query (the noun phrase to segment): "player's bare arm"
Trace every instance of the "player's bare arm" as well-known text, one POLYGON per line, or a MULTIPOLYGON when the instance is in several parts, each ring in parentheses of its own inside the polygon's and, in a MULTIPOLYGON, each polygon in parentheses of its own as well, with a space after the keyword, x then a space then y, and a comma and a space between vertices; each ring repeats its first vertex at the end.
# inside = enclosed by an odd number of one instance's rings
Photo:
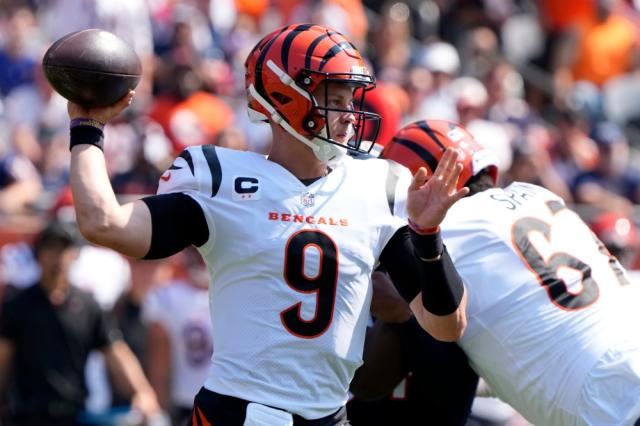
POLYGON ((116 386, 121 386, 132 393, 132 405, 141 411, 145 416, 152 417, 158 414, 161 409, 154 391, 143 372, 142 367, 130 348, 122 341, 116 341, 104 349, 103 352, 107 366, 112 374, 116 386))
MULTIPOLYGON (((70 179, 78 225, 82 233, 90 242, 111 248, 126 255, 137 258, 142 257, 148 252, 151 241, 151 215, 145 203, 138 201, 121 205, 117 200, 108 177, 104 155, 101 149, 89 144, 81 144, 73 147, 71 153, 70 179)), ((134 91, 130 92, 113 106, 87 109, 71 102, 67 103, 70 119, 89 118, 105 125, 123 111, 133 101, 134 91)))
MULTIPOLYGON (((458 189, 458 182, 463 166, 457 162, 459 154, 457 150, 448 147, 432 176, 428 177, 426 168, 420 168, 415 175, 408 191, 407 208, 408 216, 414 230, 419 232, 423 230, 428 234, 433 234, 433 238, 440 238, 437 228, 444 218, 448 210, 453 204, 467 195, 470 189, 464 187, 458 189)), ((410 306, 421 326, 435 338, 444 341, 456 341, 461 337, 466 327, 466 295, 463 286, 460 295, 451 297, 452 303, 458 302, 457 308, 449 313, 447 309, 430 309, 430 304, 436 295, 420 293, 410 302, 410 306)), ((438 252, 421 259, 427 268, 439 268, 442 264, 449 265, 450 260, 440 247, 438 252), (444 253, 445 259, 440 258, 444 253)), ((450 289, 438 289, 446 292, 450 289)))

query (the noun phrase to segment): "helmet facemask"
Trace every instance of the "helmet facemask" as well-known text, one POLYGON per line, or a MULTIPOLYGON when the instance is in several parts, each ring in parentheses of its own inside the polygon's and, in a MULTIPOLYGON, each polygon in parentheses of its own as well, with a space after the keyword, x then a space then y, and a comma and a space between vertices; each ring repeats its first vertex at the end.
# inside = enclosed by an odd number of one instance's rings
POLYGON ((246 72, 245 84, 248 94, 249 117, 253 121, 270 122, 279 126, 296 139, 311 148, 317 158, 324 162, 336 161, 349 150, 367 154, 372 148, 375 138, 368 144, 363 143, 363 135, 377 135, 380 117, 376 114, 363 111, 364 100, 367 92, 375 87, 375 79, 368 71, 364 62, 358 51, 344 36, 328 28, 312 24, 295 24, 272 32, 257 44, 245 62, 246 72), (326 106, 320 98, 323 89, 326 100, 330 84, 346 84, 354 88, 353 107, 345 105, 345 109, 336 109, 334 105, 326 106), (331 134, 330 115, 344 113, 353 114, 353 135, 345 144, 345 133, 340 137, 331 134))
POLYGON ((341 74, 322 73, 310 70, 303 70, 295 81, 300 81, 300 86, 309 93, 313 106, 310 111, 304 119, 302 126, 308 133, 307 137, 318 149, 314 149, 316 155, 320 154, 322 158, 317 157, 324 161, 334 161, 346 154, 347 150, 360 153, 369 153, 373 147, 379 130, 381 117, 377 114, 363 110, 366 94, 375 87, 374 78, 366 74, 347 73, 341 74), (346 145, 336 139, 335 135, 331 135, 331 123, 329 117, 330 112, 341 114, 352 114, 356 119, 349 128, 350 137, 346 145), (326 106, 329 96, 329 88, 332 83, 348 85, 353 89, 353 99, 351 103, 351 108, 338 108, 326 106), (324 92, 325 105, 321 105, 311 91, 307 89, 312 81, 316 81, 315 86, 324 92), (362 140, 365 134, 373 135, 372 141, 367 141, 362 140), (372 126, 374 131, 367 132, 372 126))

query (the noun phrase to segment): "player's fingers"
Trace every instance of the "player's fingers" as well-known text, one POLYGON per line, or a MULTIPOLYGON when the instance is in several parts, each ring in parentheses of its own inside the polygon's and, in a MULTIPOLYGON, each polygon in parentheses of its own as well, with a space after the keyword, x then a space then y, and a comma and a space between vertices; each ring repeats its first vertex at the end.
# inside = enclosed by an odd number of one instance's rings
POLYGON ((416 190, 420 188, 426 182, 428 173, 427 172, 426 168, 422 167, 418 169, 418 170, 414 176, 411 184, 409 189, 412 190, 416 190))
POLYGON ((131 90, 112 106, 113 116, 117 115, 121 112, 131 104, 135 95, 135 91, 131 90))
POLYGON ((69 101, 67 103, 67 108, 69 115, 72 119, 78 117, 86 117, 88 114, 88 110, 80 105, 69 101))
POLYGON ((444 152, 434 173, 434 177, 439 180, 448 180, 448 176, 450 175, 453 170, 455 166, 458 154, 454 148, 448 147, 444 152))
POLYGON ((117 102, 116 106, 118 107, 122 107, 123 109, 130 105, 133 101, 135 94, 135 90, 131 90, 117 102))
POLYGON ((468 187, 464 187, 458 191, 450 197, 450 206, 454 204, 461 199, 465 197, 469 194, 470 190, 468 187))
POLYGON ((447 187, 456 188, 457 186, 460 175, 463 169, 463 165, 459 163, 456 162, 452 168, 451 171, 447 177, 447 179, 446 183, 447 187))

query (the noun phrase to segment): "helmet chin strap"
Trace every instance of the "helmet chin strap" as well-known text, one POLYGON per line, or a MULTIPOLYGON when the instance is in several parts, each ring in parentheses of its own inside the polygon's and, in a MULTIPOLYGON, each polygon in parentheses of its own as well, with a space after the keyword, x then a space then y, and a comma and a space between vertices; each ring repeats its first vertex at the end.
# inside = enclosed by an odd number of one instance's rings
POLYGON ((314 153, 319 160, 326 162, 332 165, 338 164, 344 157, 347 153, 347 149, 335 144, 333 144, 317 138, 313 138, 313 142, 318 149, 319 150, 314 149, 314 153))
MULTIPOLYGON (((248 87, 249 92, 254 99, 270 113, 270 120, 277 124, 298 140, 311 148, 315 156, 322 162, 336 164, 346 155, 347 149, 335 144, 327 142, 319 138, 314 138, 310 140, 300 134, 285 120, 282 117, 272 105, 258 93, 253 84, 248 87)), ((326 137, 326 132, 324 128, 321 135, 326 137)))

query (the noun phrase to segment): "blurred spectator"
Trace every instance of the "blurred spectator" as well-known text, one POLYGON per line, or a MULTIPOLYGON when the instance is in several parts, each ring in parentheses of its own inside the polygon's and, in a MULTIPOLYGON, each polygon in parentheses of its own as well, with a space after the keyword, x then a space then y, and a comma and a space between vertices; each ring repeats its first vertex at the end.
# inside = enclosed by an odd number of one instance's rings
MULTIPOLYGON (((122 330, 123 338, 139 362, 144 363, 148 356, 149 347, 147 338, 148 334, 148 329, 142 318, 142 308, 143 302, 149 290, 156 286, 165 284, 170 280, 172 272, 171 261, 162 261, 142 260, 130 259, 131 275, 130 285, 120 296, 112 309, 112 313, 118 327, 122 330)), ((115 407, 129 404, 130 396, 114 387, 111 404, 115 407)))
POLYGON ((546 69, 551 69, 554 60, 553 56, 557 54, 556 49, 559 41, 567 32, 579 27, 583 26, 592 21, 595 14, 595 10, 596 0, 575 0, 567 2, 559 2, 556 0, 537 0, 538 13, 537 16, 546 35, 546 46, 542 57, 538 61, 539 65, 546 69))
POLYGON ((146 122, 139 120, 133 126, 133 131, 143 133, 142 144, 138 141, 129 145, 131 149, 130 158, 131 164, 112 176, 111 181, 117 195, 133 195, 152 194, 156 192, 158 183, 161 173, 168 165, 172 158, 173 148, 170 141, 159 124, 150 120, 146 122))
POLYGON ((168 134, 173 142, 175 152, 179 152, 190 146, 195 145, 213 144, 216 138, 222 130, 232 124, 234 118, 233 111, 225 104, 223 100, 213 94, 201 91, 197 91, 171 108, 167 125, 169 130, 168 134))
POLYGON ((214 30, 222 35, 226 35, 232 30, 234 23, 238 18, 238 14, 247 13, 257 18, 262 15, 268 4, 267 0, 211 0, 207 3, 209 4, 208 16, 214 30))
POLYGON ((7 24, 4 30, 5 32, 0 49, 0 95, 5 96, 9 94, 14 88, 27 84, 33 84, 34 80, 34 70, 36 66, 36 60, 38 52, 34 52, 32 43, 38 40, 37 34, 37 24, 32 12, 26 8, 19 8, 12 11, 7 24))
POLYGON ((498 158, 498 167, 501 173, 507 171, 511 165, 512 159, 512 149, 510 136, 503 124, 487 120, 487 114, 489 95, 483 83, 474 77, 459 77, 451 83, 451 91, 458 117, 455 121, 466 127, 480 144, 495 153, 498 158))
POLYGON ((0 249, 0 285, 9 285, 17 289, 22 289, 30 286, 36 283, 40 276, 40 268, 34 256, 30 245, 26 242, 20 242, 4 244, 0 249))
POLYGON ((564 182, 571 184, 577 175, 594 168, 598 160, 598 149, 595 142, 590 138, 591 124, 583 112, 570 109, 555 110, 555 115, 552 119, 552 142, 549 147, 553 165, 564 182))
POLYGON ((462 60, 462 73, 480 79, 484 79, 500 58, 500 54, 497 35, 493 30, 487 27, 481 26, 468 32, 462 41, 462 45, 460 51, 460 56, 462 60))
POLYGON ((172 261, 143 260, 129 259, 131 270, 131 283, 115 303, 112 311, 118 325, 123 331, 124 338, 140 361, 146 359, 147 353, 147 328, 141 317, 143 302, 149 290, 154 287, 166 284, 172 277, 172 261))
POLYGON ((280 0, 276 3, 282 18, 282 24, 291 24, 297 22, 311 22, 322 25, 328 26, 348 36, 357 48, 360 49, 364 47, 368 29, 368 21, 361 0, 307 0, 303 1, 295 0, 280 0))
POLYGON ((515 144, 511 166, 507 173, 501 177, 503 184, 507 184, 516 181, 531 183, 542 186, 552 191, 560 196, 567 202, 572 201, 572 197, 569 187, 556 170, 553 165, 549 151, 549 147, 551 143, 551 136, 549 131, 546 127, 536 124, 528 127, 523 135, 517 140, 515 144))
POLYGON ((581 22, 566 33, 558 44, 558 52, 553 66, 555 91, 562 98, 566 97, 568 91, 573 81, 586 80, 601 86, 612 78, 627 73, 636 67, 639 53, 637 31, 633 23, 619 13, 615 9, 619 0, 597 0, 595 12, 591 20, 581 22))
MULTIPOLYGON (((80 247, 78 256, 71 266, 69 272, 69 280, 72 285, 92 295, 102 310, 110 313, 116 301, 129 285, 131 274, 129 264, 123 256, 112 250, 90 245, 80 247)), ((88 394, 85 404, 87 413, 98 415, 103 414, 110 409, 112 401, 112 386, 110 382, 105 358, 100 351, 92 351, 87 360, 85 370, 88 394)), ((71 219, 70 223, 75 223, 75 219, 71 219)), ((66 220, 71 218, 67 215, 66 220)))
POLYGON ((41 193, 42 188, 39 174, 29 159, 22 155, 17 153, 10 153, 0 157, 0 213, 5 214, 17 214, 24 213, 28 210, 30 205, 37 200, 41 193))
POLYGON ((452 92, 451 84, 458 74, 460 67, 460 57, 455 47, 451 44, 440 41, 436 41, 430 43, 423 47, 417 59, 417 63, 422 67, 430 72, 432 79, 432 84, 430 90, 418 107, 416 114, 423 118, 426 117, 456 121, 458 120, 454 96, 452 92))
POLYGON ((388 1, 382 5, 380 20, 378 27, 371 35, 371 51, 369 56, 374 64, 374 68, 377 78, 383 81, 394 82, 399 81, 411 58, 411 28, 409 7, 404 2, 388 1))
MULTIPOLYGON (((21 37, 31 37, 34 51, 29 54, 31 64, 28 73, 28 79, 21 84, 15 86, 12 90, 5 94, 4 100, 6 109, 7 120, 13 125, 25 125, 31 127, 36 134, 39 125, 43 124, 59 126, 68 122, 68 117, 66 113, 66 103, 61 107, 51 111, 52 98, 54 93, 45 76, 39 62, 45 50, 43 36, 39 31, 31 30, 28 34, 21 37)), ((21 10, 33 20, 35 25, 35 20, 31 11, 21 10)), ((56 101, 59 105, 63 98, 58 95, 56 101)), ((13 72, 3 67, 3 72, 13 72)), ((19 39, 10 43, 20 43, 19 39)), ((9 33, 8 37, 15 37, 9 33)), ((21 12, 16 12, 17 16, 21 12)))
POLYGON ((406 107, 402 109, 403 117, 402 122, 410 121, 414 118, 417 118, 418 111, 421 104, 430 91, 433 83, 431 73, 423 67, 416 64, 412 64, 407 69, 402 80, 398 83, 406 96, 406 107))
POLYGON ((572 183, 572 189, 576 202, 587 204, 605 209, 615 209, 625 212, 631 212, 631 203, 640 203, 640 172, 630 167, 628 141, 621 129, 616 125, 610 122, 601 122, 596 125, 590 135, 597 145, 599 155, 596 167, 592 170, 586 171, 578 175, 572 183))
POLYGON ((34 73, 34 84, 22 85, 16 88, 5 98, 6 118, 13 131, 12 143, 16 151, 20 152, 32 161, 40 173, 43 190, 41 207, 46 208, 46 204, 67 182, 68 156, 68 116, 66 112, 66 100, 54 92, 44 76, 41 67, 36 67, 34 73))
POLYGON ((519 131, 524 131, 531 122, 536 120, 535 115, 528 104, 524 99, 524 92, 525 84, 522 75, 516 70, 514 66, 504 61, 499 61, 494 64, 485 77, 484 82, 488 95, 488 103, 487 118, 492 121, 503 123, 510 123, 517 127, 519 131))
POLYGON ((198 391, 206 379, 213 347, 209 309, 208 289, 209 279, 206 267, 194 248, 189 248, 178 255, 178 266, 184 271, 177 278, 165 285, 152 288, 147 294, 144 300, 142 315, 144 321, 148 328, 148 353, 146 365, 150 381, 157 393, 162 407, 168 412, 172 413, 173 425, 186 425, 191 416, 193 397, 198 391))
POLYGON ((204 89, 220 92, 224 90, 231 77, 228 65, 221 61, 223 52, 214 38, 212 31, 204 13, 189 4, 178 3, 170 12, 171 17, 166 24, 166 30, 170 35, 166 45, 162 44, 156 45, 159 54, 155 71, 155 91, 161 94, 167 92, 175 93, 174 87, 176 83, 170 80, 180 68, 188 69, 193 75, 189 87, 183 94, 190 93, 195 90, 204 89))
MULTIPOLYGON (((84 368, 90 349, 102 350, 119 386, 133 395, 134 405, 148 415, 154 415, 160 410, 155 394, 143 373, 141 367, 126 344, 119 339, 117 330, 112 327, 92 296, 70 285, 68 278, 69 268, 77 256, 77 246, 80 242, 79 232, 73 226, 59 222, 53 222, 38 235, 34 244, 35 255, 42 270, 42 275, 39 283, 20 292, 6 302, 1 311, 0 328, 0 376, 4 381, 9 377, 9 420, 18 425, 75 425, 83 408, 86 395, 84 368)), ((6 383, 2 383, 2 401, 6 398, 5 387, 6 383)))
POLYGON ((577 111, 585 117, 589 121, 594 123, 605 119, 604 102, 603 94, 599 87, 593 82, 582 80, 573 84, 569 90, 566 102, 567 108, 577 111))
POLYGON ((233 87, 231 79, 231 68, 222 62, 213 58, 213 45, 198 47, 194 32, 199 29, 188 20, 189 16, 201 17, 197 10, 186 8, 179 13, 174 24, 172 38, 167 50, 160 58, 156 73, 155 88, 157 95, 153 102, 149 116, 161 125, 173 146, 173 153, 178 153, 188 146, 196 144, 212 144, 220 131, 232 123, 234 119, 233 112, 220 97, 211 92, 225 91, 233 87))

